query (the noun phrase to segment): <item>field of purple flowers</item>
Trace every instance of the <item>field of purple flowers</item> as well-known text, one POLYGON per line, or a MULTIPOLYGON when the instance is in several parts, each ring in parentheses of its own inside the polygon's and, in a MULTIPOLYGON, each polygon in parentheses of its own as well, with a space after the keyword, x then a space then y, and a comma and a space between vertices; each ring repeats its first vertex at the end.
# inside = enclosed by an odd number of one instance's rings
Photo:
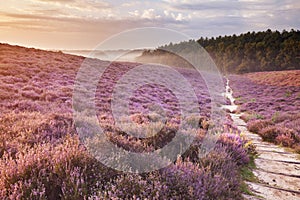
MULTIPOLYGON (((246 147, 247 141, 240 137, 230 124, 230 120, 226 120, 224 128, 220 129, 222 133, 214 150, 201 159, 198 155, 202 139, 210 126, 214 126, 214 122, 210 120, 211 101, 203 80, 197 78, 190 69, 185 69, 180 72, 191 82, 199 101, 200 115, 190 120, 196 120, 199 125, 197 129, 192 131, 197 133, 196 139, 189 149, 171 165, 159 170, 141 174, 125 173, 107 167, 95 159, 81 143, 74 126, 72 106, 72 96, 76 74, 84 58, 82 57, 64 54, 60 52, 52 52, 0 44, 0 195, 0 199, 147 199, 241 199, 241 177, 239 170, 249 163, 249 151, 246 147)), ((171 139, 178 125, 178 103, 174 95, 166 88, 153 85, 148 85, 139 89, 130 101, 131 111, 130 117, 137 125, 142 127, 150 121, 155 121, 159 117, 147 114, 147 108, 154 102, 159 103, 164 109, 167 114, 167 121, 160 133, 152 137, 141 139, 130 136, 115 127, 110 108, 111 95, 114 85, 120 76, 138 64, 116 62, 109 67, 100 79, 96 94, 96 102, 100 124, 106 132, 106 136, 114 143, 128 150, 137 152, 148 151, 164 146, 171 139)), ((137 127, 128 127, 134 130, 137 127)))
POLYGON ((264 140, 272 142, 282 145, 286 147, 291 147, 300 153, 300 75, 300 71, 294 71, 268 72, 252 73, 240 76, 236 75, 230 76, 231 86, 234 92, 234 96, 236 99, 236 103, 240 105, 240 112, 245 112, 243 119, 247 121, 248 129, 261 135, 264 140))

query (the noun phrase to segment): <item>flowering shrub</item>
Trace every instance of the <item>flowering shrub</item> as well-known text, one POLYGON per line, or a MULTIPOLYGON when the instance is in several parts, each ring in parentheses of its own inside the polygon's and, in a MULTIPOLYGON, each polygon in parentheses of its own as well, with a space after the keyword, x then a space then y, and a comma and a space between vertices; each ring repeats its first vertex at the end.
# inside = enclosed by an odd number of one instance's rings
MULTIPOLYGON (((177 69, 190 82, 198 99, 200 114, 187 120, 186 125, 196 123, 199 128, 183 130, 184 134, 195 134, 196 138, 190 148, 177 161, 166 168, 149 173, 139 174, 125 174, 106 167, 90 155, 86 148, 80 142, 76 132, 72 118, 72 92, 76 74, 84 58, 56 52, 38 50, 0 44, 0 154, 0 199, 47 199, 51 200, 62 199, 241 199, 239 186, 241 180, 237 170, 248 162, 245 141, 238 135, 233 134, 236 129, 229 119, 224 120, 224 128, 217 131, 231 133, 222 135, 214 150, 202 158, 199 154, 202 140, 210 127, 216 128, 218 124, 210 119, 211 101, 208 90, 203 79, 190 69, 177 69)), ((113 88, 121 76, 138 64, 132 63, 122 63, 114 62, 105 72, 100 79, 96 94, 96 103, 99 122, 109 140, 113 143, 129 151, 140 152, 152 151, 162 147, 172 140, 181 122, 180 117, 179 103, 174 94, 166 88, 152 83, 136 90, 129 103, 130 117, 135 125, 128 126, 126 131, 142 130, 150 123, 154 123, 147 133, 152 133, 159 129, 158 133, 151 137, 139 139, 114 126, 115 122, 110 107, 113 88), (163 112, 155 114, 150 112, 157 105, 161 105, 163 112), (167 118, 165 124, 159 121, 164 112, 167 118)), ((117 155, 111 154, 110 159, 115 160, 119 159, 117 155)), ((143 164, 143 156, 140 163, 128 163, 128 168, 133 164, 143 164)), ((226 99, 220 99, 219 104, 226 104, 226 99)), ((152 162, 159 162, 158 158, 152 162)))
POLYGON ((140 176, 142 175, 134 174, 127 174, 121 175, 116 178, 111 180, 105 184, 104 189, 102 189, 97 192, 88 198, 92 200, 109 199, 163 199, 167 199, 166 191, 167 193, 167 187, 164 183, 160 182, 159 177, 160 175, 156 173, 156 174, 153 173, 145 177, 140 176))
POLYGON ((240 104, 240 110, 247 113, 242 117, 247 123, 247 128, 251 131, 260 134, 264 140, 285 146, 298 149, 300 144, 299 133, 300 135, 300 116, 299 112, 300 108, 300 98, 296 95, 300 93, 299 70, 295 70, 293 71, 271 72, 252 73, 240 76, 234 75, 230 76, 231 84, 236 98, 243 99, 243 101, 237 101, 236 103, 240 104), (250 100, 255 99, 255 102, 250 100))
POLYGON ((0 145, 0 157, 6 152, 13 154, 17 152, 25 146, 27 145, 32 146, 39 143, 51 142, 53 143, 57 142, 61 139, 68 134, 75 134, 75 132, 71 116, 67 114, 56 114, 50 113, 46 115, 38 112, 12 112, 4 114, 0 118, 0 138, 2 139, 0 145))
POLYGON ((262 129, 273 124, 273 123, 268 120, 252 120, 247 123, 247 128, 249 131, 257 133, 262 129))
POLYGON ((245 146, 247 144, 247 140, 244 139, 240 137, 240 135, 230 133, 232 134, 222 134, 219 139, 217 148, 219 148, 226 152, 230 155, 231 159, 232 160, 238 165, 245 165, 249 163, 249 158, 248 153, 250 153, 252 152, 248 152, 245 146))
POLYGON ((274 141, 277 137, 278 136, 284 133, 285 130, 282 128, 278 128, 275 126, 272 126, 264 128, 259 132, 263 139, 267 141, 274 141))
POLYGON ((32 148, 26 147, 24 148, 13 156, 9 154, 4 154, 3 158, 0 161, 0 174, 2 178, 0 181, 1 199, 4 199, 9 196, 18 196, 18 198, 27 198, 31 196, 35 196, 37 191, 43 192, 40 195, 49 199, 56 199, 60 198, 67 199, 78 199, 82 198, 91 192, 95 186, 96 179, 100 183, 113 176, 114 174, 112 170, 102 167, 91 157, 87 153, 81 145, 80 147, 78 138, 70 137, 68 136, 62 144, 55 146, 49 143, 47 143, 36 145, 32 148))
POLYGON ((238 173, 238 167, 229 154, 223 148, 218 148, 218 150, 210 152, 209 154, 195 163, 188 161, 184 161, 180 158, 173 164, 157 172, 143 175, 131 174, 121 175, 107 183, 104 187, 104 189, 99 191, 90 197, 90 199, 146 199, 201 199, 205 200, 214 199, 236 199, 241 198, 239 189, 240 183, 240 179, 238 173))
POLYGON ((294 139, 292 134, 288 132, 287 133, 279 135, 275 138, 276 143, 279 144, 280 144, 286 147, 292 147, 295 143, 296 141, 294 139))

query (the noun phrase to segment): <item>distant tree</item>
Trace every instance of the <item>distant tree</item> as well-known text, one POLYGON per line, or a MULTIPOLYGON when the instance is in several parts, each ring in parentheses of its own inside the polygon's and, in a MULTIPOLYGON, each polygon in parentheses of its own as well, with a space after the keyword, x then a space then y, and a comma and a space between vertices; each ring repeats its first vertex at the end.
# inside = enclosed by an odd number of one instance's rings
MULTIPOLYGON (((258 32, 249 32, 238 35, 233 34, 232 36, 219 36, 215 38, 200 37, 197 41, 202 47, 204 47, 214 60, 220 70, 225 73, 241 73, 261 71, 300 69, 300 31, 292 29, 289 31, 283 30, 282 32, 269 30, 258 32)), ((182 42, 178 44, 171 43, 163 48, 171 48, 180 51, 184 50, 186 52, 194 50, 189 47, 194 40, 191 40, 186 42, 182 42)), ((158 50, 155 52, 147 52, 141 56, 157 55, 163 53, 158 50)), ((165 57, 166 60, 169 57, 165 57)))

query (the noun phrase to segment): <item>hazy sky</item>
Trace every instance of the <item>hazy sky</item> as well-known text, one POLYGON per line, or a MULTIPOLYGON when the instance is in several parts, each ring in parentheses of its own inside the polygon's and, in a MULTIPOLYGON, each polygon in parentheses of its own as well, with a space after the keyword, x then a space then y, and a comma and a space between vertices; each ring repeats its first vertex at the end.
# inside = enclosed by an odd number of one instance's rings
POLYGON ((230 1, 220 0, 158 0, 134 1, 114 0, 110 1, 98 0, 1 0, 0 5, 0 42, 52 49, 91 49, 107 38, 112 35, 128 29, 146 27, 157 27, 173 29, 197 39, 201 36, 207 37, 229 34, 238 34, 244 32, 270 29, 275 30, 281 30, 300 29, 300 0, 234 0, 230 1))

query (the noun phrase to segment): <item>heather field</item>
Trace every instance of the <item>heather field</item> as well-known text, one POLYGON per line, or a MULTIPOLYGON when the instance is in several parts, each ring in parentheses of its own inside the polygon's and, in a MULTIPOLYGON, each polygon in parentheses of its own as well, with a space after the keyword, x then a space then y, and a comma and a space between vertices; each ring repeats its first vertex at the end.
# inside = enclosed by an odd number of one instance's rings
POLYGON ((234 92, 234 97, 236 98, 236 102, 239 106, 239 111, 246 113, 241 117, 247 122, 248 130, 257 133, 266 141, 272 142, 287 147, 291 147, 300 153, 300 116, 299 112, 300 108, 300 70, 291 70, 293 71, 269 72, 265 72, 251 73, 239 76, 235 75, 230 76, 231 86, 234 92))
MULTIPOLYGON (((184 120, 190 123, 196 123, 198 127, 184 129, 185 133, 196 135, 195 139, 190 147, 170 165, 161 169, 143 173, 127 173, 110 168, 94 158, 82 143, 75 127, 73 117, 73 91, 77 73, 85 57, 64 54, 60 52, 43 51, 4 44, 0 44, 0 199, 154 199, 242 199, 242 177, 240 172, 249 162, 249 155, 253 150, 246 139, 242 138, 225 112, 220 111, 218 115, 219 122, 212 120, 211 108, 213 107, 209 92, 205 82, 197 72, 191 69, 177 69, 191 84, 198 100, 197 104, 200 114, 184 120), (201 143, 210 128, 221 134, 216 143, 214 149, 200 158, 201 143)), ((116 126, 111 109, 112 92, 119 78, 138 65, 137 63, 121 62, 113 62, 104 72, 98 84, 95 96, 98 120, 108 139, 117 146, 133 152, 150 152, 162 147, 172 140, 181 122, 178 100, 174 94, 164 86, 153 84, 138 88, 130 99, 129 104, 129 118, 134 122, 135 126, 127 126, 125 131, 116 126), (127 132, 140 132, 144 132, 151 137, 140 138, 127 134, 127 132), (152 114, 151 109, 160 109, 162 114, 158 112, 152 114), (160 122, 161 114, 166 116, 164 123, 160 122), (157 135, 152 133, 159 127, 157 135)), ((299 110, 299 85, 297 86, 286 86, 281 97, 290 106, 289 110, 282 108, 280 115, 275 112, 269 116, 265 116, 269 123, 283 123, 293 133, 299 132, 299 117, 292 114, 299 110), (284 110, 285 120, 280 120, 284 110)), ((251 82, 246 77, 238 76, 232 76, 232 87, 241 93, 234 95, 246 97, 238 87, 246 79, 245 86, 251 82)), ((220 93, 216 103, 217 108, 227 103, 220 93)), ((105 66, 107 62, 94 59, 89 60, 99 66, 105 66)), ((268 91, 273 95, 278 87, 273 85, 268 91)), ((270 86, 257 84, 256 88, 263 87, 267 90, 270 86)), ((283 104, 275 101, 270 109, 283 104)), ((126 167, 130 168, 137 164, 128 162, 126 167)), ((260 109, 254 114, 265 115, 260 109)), ((111 154, 112 159, 118 159, 118 155, 111 154)), ((258 96, 250 96, 257 99, 254 103, 260 102, 258 96)), ((248 109, 242 104, 242 109, 248 109)))

